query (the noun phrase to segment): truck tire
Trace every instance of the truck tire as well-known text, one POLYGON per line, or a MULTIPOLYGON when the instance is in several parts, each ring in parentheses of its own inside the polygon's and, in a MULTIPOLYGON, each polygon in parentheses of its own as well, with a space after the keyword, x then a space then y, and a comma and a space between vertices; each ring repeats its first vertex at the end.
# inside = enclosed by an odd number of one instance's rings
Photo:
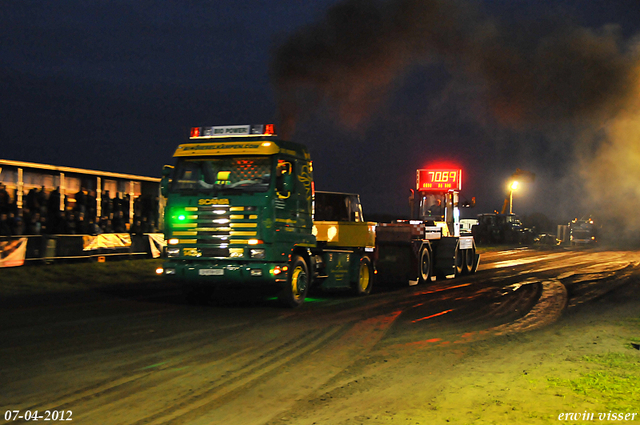
POLYGON ((367 256, 363 256, 360 260, 358 270, 357 280, 353 282, 353 292, 358 296, 362 296, 370 294, 373 286, 373 276, 374 276, 372 264, 370 260, 367 256))
POLYGON ((461 250, 459 246, 457 246, 455 252, 454 262, 455 276, 458 276, 462 274, 464 269, 465 263, 465 258, 466 250, 461 250))
POLYGON ((431 254, 428 248, 423 247, 420 253, 418 268, 419 266, 419 283, 422 284, 430 282, 431 278, 431 254))
POLYGON ((472 248, 465 250, 464 257, 464 263, 462 273, 465 274, 470 274, 474 272, 474 266, 476 254, 475 253, 475 248, 472 248))
POLYGON ((310 282, 307 264, 303 257, 296 255, 292 259, 288 275, 287 283, 283 289, 279 296, 279 301, 286 307, 294 308, 303 304, 308 292, 310 282))
POLYGON ((473 264, 471 274, 476 273, 479 265, 480 259, 480 255, 476 253, 474 256, 473 264))

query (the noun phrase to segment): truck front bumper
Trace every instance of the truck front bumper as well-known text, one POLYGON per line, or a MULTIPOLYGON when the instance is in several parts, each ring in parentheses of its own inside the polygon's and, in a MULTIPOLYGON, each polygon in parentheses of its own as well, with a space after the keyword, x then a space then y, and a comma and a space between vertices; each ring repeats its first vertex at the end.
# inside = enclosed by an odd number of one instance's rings
POLYGON ((169 261, 163 265, 163 274, 168 280, 205 285, 209 284, 214 285, 218 284, 241 285, 283 285, 287 280, 287 263, 254 262, 248 263, 221 263, 213 261, 202 261, 180 262, 169 261))

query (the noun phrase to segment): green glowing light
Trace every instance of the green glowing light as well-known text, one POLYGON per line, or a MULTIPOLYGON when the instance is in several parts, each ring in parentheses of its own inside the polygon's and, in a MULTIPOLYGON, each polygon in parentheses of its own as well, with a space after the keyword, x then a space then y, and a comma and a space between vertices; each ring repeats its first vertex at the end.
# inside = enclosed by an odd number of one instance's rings
POLYGON ((178 218, 178 220, 182 221, 186 219, 186 216, 184 215, 179 215, 178 218))
POLYGON ((325 298, 307 297, 305 299, 305 303, 321 302, 329 300, 326 298, 325 298))
MULTIPOLYGON (((310 297, 306 297, 305 299, 305 303, 310 303, 327 301, 329 299, 327 298, 322 298, 310 297)), ((276 296, 268 298, 267 299, 267 300, 272 301, 274 301, 278 300, 278 297, 276 296)))

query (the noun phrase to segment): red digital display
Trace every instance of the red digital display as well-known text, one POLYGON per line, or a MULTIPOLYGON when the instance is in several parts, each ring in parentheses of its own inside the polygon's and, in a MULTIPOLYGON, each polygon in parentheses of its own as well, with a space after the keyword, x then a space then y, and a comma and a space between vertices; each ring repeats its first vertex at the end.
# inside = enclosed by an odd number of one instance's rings
POLYGON ((445 191, 454 190, 461 191, 462 169, 421 169, 417 171, 417 190, 422 191, 445 191))

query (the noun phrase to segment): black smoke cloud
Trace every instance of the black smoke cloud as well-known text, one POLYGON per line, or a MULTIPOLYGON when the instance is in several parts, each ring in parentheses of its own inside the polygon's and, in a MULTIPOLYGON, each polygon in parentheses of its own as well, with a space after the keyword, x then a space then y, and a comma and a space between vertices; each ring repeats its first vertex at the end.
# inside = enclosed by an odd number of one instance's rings
POLYGON ((559 196, 575 206, 577 198, 584 212, 595 211, 610 222, 627 222, 629 227, 638 228, 629 218, 633 211, 640 212, 640 190, 636 189, 640 174, 640 132, 636 123, 640 120, 638 72, 639 56, 634 41, 624 40, 615 24, 592 30, 567 22, 561 18, 505 24, 483 13, 473 2, 442 0, 346 0, 333 6, 321 21, 300 30, 274 49, 271 66, 272 79, 278 97, 280 126, 286 138, 295 133, 296 124, 312 117, 319 109, 332 111, 337 121, 349 128, 367 124, 367 119, 392 95, 398 81, 416 65, 437 64, 445 67, 451 76, 450 85, 472 87, 477 95, 472 115, 489 133, 506 134, 518 145, 529 144, 533 134, 542 134, 545 143, 559 150, 572 150, 573 163, 562 165, 568 192, 559 196), (609 189, 607 175, 617 179, 625 197, 609 189))
POLYGON ((347 125, 359 123, 372 113, 395 81, 414 63, 441 62, 458 78, 472 81, 483 87, 486 107, 500 124, 516 127, 543 122, 590 117, 600 114, 615 114, 628 100, 628 87, 632 83, 634 58, 627 54, 614 27, 606 27, 597 31, 567 24, 548 22, 544 25, 527 23, 506 27, 485 16, 470 3, 442 0, 395 0, 389 1, 347 0, 332 7, 323 20, 296 33, 275 50, 271 72, 278 96, 281 126, 286 133, 292 133, 297 121, 312 114, 314 109, 324 102, 336 107, 338 117, 347 125))
POLYGON ((296 122, 312 114, 315 108, 324 102, 328 102, 337 108, 339 118, 347 125, 358 123, 371 113, 395 80, 414 62, 433 61, 436 57, 466 50, 464 44, 470 40, 469 30, 473 21, 471 12, 462 4, 451 1, 403 1, 387 2, 363 0, 349 0, 336 5, 329 10, 325 19, 294 34, 275 51, 271 66, 271 73, 279 101, 280 128, 287 134, 293 133, 296 122))

